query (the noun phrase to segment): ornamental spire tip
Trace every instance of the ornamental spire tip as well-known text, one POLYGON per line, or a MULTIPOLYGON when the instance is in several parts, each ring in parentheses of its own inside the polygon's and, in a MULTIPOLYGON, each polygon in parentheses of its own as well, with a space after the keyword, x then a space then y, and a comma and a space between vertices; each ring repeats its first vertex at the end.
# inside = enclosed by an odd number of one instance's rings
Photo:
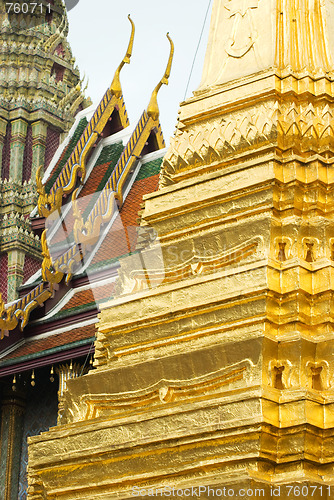
POLYGON ((132 55, 135 31, 135 26, 129 13, 128 18, 131 24, 131 35, 126 54, 117 69, 114 76, 112 83, 110 87, 110 91, 118 98, 122 95, 122 91, 120 81, 120 72, 124 65, 130 63, 130 59, 132 55))
POLYGON ((148 115, 152 117, 155 120, 157 120, 159 116, 159 109, 157 101, 157 95, 160 89, 163 84, 168 85, 169 81, 174 53, 174 44, 172 40, 169 35, 168 31, 166 35, 170 43, 170 52, 168 61, 166 69, 164 75, 158 84, 155 88, 152 94, 147 110, 148 115))

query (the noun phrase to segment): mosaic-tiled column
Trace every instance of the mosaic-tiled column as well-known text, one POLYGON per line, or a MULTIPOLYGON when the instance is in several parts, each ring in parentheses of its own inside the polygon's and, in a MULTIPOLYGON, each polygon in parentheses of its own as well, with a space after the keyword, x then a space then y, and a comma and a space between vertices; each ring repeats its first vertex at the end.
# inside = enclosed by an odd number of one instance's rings
POLYGON ((9 178, 21 184, 22 180, 23 161, 27 130, 27 122, 21 119, 17 119, 12 122, 12 132, 11 143, 10 147, 11 151, 10 159, 9 178))
POLYGON ((1 169, 2 161, 3 148, 5 140, 7 123, 6 120, 4 120, 0 118, 0 167, 1 169))
POLYGON ((8 273, 7 298, 8 302, 15 300, 17 297, 17 292, 19 287, 22 283, 24 274, 23 270, 24 268, 24 263, 25 255, 24 251, 14 249, 8 252, 8 273))
POLYGON ((20 462, 22 439, 23 425, 25 406, 25 402, 21 394, 9 389, 4 394, 1 403, 1 423, 0 446, 0 498, 4 500, 17 500, 18 496, 18 482, 20 466, 20 462))
POLYGON ((32 165, 31 178, 35 180, 36 176, 36 172, 39 166, 44 165, 45 158, 45 154, 47 131, 47 125, 44 121, 39 121, 32 124, 33 149, 32 165))

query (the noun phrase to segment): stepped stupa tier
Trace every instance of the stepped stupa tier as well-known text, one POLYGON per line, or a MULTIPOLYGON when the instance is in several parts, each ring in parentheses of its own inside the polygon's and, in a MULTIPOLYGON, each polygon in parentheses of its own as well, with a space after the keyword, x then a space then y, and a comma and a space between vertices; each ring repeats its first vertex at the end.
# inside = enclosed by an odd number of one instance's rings
POLYGON ((161 178, 161 187, 183 179, 230 163, 232 158, 234 164, 242 157, 257 149, 259 154, 270 150, 282 155, 296 148, 304 155, 332 147, 332 111, 331 102, 334 90, 333 76, 334 16, 331 2, 316 0, 311 3, 307 0, 281 2, 277 0, 230 0, 214 2, 208 46, 201 83, 193 98, 181 104, 177 132, 165 160, 161 178))
POLYGON ((11 3, 1 2, 0 11, 0 170, 0 267, 2 274, 0 281, 0 291, 5 302, 17 299, 19 286, 39 269, 41 261, 41 245, 38 237, 33 233, 28 216, 37 203, 36 174, 38 168, 46 169, 62 140, 65 132, 69 130, 77 113, 89 104, 84 95, 82 82, 67 40, 68 26, 65 6, 61 0, 48 3, 11 3))
POLYGON ((297 497, 329 499, 333 496, 334 442, 334 326, 333 322, 334 206, 334 98, 333 65, 334 7, 330 0, 215 0, 202 82, 192 98, 181 104, 176 134, 162 164, 159 190, 145 196, 140 225, 146 245, 137 246, 137 253, 121 260, 115 298, 101 305, 95 351, 95 369, 83 377, 68 382, 59 426, 30 440, 29 451, 30 500, 60 497, 65 500, 107 499, 160 496, 254 498, 297 497))

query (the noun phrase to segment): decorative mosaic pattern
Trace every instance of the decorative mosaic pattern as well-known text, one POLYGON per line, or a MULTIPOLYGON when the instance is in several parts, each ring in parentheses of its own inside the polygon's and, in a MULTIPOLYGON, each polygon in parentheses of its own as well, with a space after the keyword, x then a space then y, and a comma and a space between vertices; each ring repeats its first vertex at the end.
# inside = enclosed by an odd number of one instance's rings
POLYGON ((57 393, 58 385, 57 381, 51 383, 49 378, 50 374, 50 368, 45 368, 35 372, 36 385, 33 388, 30 384, 30 380, 27 381, 26 398, 27 403, 24 423, 21 456, 21 466, 19 482, 19 489, 18 500, 27 500, 27 473, 28 455, 27 438, 41 433, 56 425, 57 421, 58 401, 57 393))
POLYGON ((60 139, 59 134, 57 131, 50 127, 48 127, 47 132, 46 142, 45 157, 45 164, 44 169, 46 170, 59 146, 60 139))
POLYGON ((10 154, 11 132, 11 125, 12 124, 8 123, 6 131, 5 141, 4 144, 2 157, 2 161, 1 178, 3 179, 7 179, 8 181, 9 176, 10 154))
POLYGON ((23 163, 22 182, 27 181, 31 178, 32 158, 33 139, 32 138, 32 127, 28 126, 27 132, 24 152, 23 163))
POLYGON ((7 285, 8 265, 8 257, 7 253, 5 253, 0 255, 0 292, 2 296, 3 301, 7 301, 7 285))
POLYGON ((41 265, 40 261, 37 260, 28 255, 25 256, 25 257, 23 273, 24 277, 23 281, 25 282, 27 280, 40 269, 41 265))
POLYGON ((55 51, 55 55, 56 53, 59 57, 64 58, 65 56, 65 51, 63 46, 61 42, 56 48, 55 51))

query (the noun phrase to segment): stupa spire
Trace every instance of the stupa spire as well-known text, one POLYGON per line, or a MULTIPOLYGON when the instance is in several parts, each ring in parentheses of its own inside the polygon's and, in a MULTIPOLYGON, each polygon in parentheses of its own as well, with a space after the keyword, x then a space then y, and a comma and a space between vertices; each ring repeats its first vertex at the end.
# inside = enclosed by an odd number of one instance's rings
POLYGON ((213 10, 202 80, 200 87, 201 90, 256 73, 273 70, 278 74, 292 73, 297 74, 305 73, 317 76, 331 72, 333 58, 330 41, 330 37, 333 20, 329 15, 326 3, 319 0, 214 0, 213 10))

